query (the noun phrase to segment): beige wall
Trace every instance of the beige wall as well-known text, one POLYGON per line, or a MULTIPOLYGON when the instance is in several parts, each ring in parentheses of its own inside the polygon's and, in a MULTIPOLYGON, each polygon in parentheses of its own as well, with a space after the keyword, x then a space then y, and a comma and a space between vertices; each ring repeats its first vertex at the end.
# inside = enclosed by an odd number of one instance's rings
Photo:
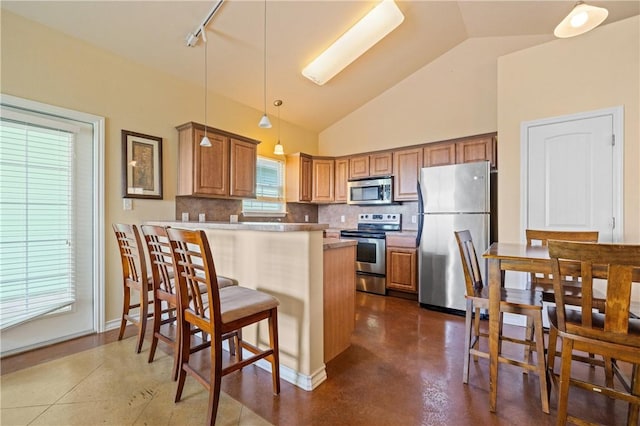
MULTIPOLYGON (((0 89, 2 93, 106 117, 105 162, 105 195, 106 321, 119 318, 121 307, 121 271, 111 224, 115 222, 139 223, 146 220, 174 218, 177 171, 177 133, 174 127, 188 121, 203 122, 203 87, 145 67, 89 45, 3 10, 1 18, 1 62, 0 89), (121 195, 121 133, 122 129, 163 137, 163 200, 133 200, 133 211, 123 211, 121 195)), ((263 130, 257 126, 261 112, 209 93, 208 125, 264 141, 258 149, 260 155, 271 156, 277 137, 277 126, 263 130)), ((317 134, 283 122, 281 136, 286 152, 303 151, 317 154, 317 134)))
POLYGON ((496 131, 497 127, 496 111, 497 97, 497 57, 550 40, 551 36, 526 36, 522 37, 493 37, 468 39, 403 81, 322 132, 319 139, 319 150, 322 155, 342 155, 424 143, 496 131))
POLYGON ((556 40, 502 57, 498 62, 498 101, 499 213, 500 217, 499 230, 500 239, 506 241, 520 241, 523 233, 520 222, 520 127, 522 122, 612 107, 622 105, 624 110, 624 241, 628 243, 640 243, 640 103, 640 16, 631 18, 604 26, 584 35, 570 39, 556 40))

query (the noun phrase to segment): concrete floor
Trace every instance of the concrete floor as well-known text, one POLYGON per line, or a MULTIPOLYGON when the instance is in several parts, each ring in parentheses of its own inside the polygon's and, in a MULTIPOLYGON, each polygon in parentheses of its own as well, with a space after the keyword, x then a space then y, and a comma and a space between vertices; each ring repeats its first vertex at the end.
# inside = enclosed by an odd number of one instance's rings
MULTIPOLYGON (((282 393, 276 397, 271 394, 271 375, 253 365, 222 379, 223 394, 217 420, 217 424, 250 425, 274 424, 287 425, 549 425, 556 423, 556 394, 552 391, 550 416, 542 412, 539 397, 538 379, 535 374, 523 375, 521 370, 514 366, 500 365, 497 413, 490 413, 488 407, 488 361, 471 362, 469 385, 462 384, 464 317, 421 309, 414 301, 357 292, 356 328, 351 347, 327 364, 328 380, 312 392, 306 392, 282 380, 282 393)), ((182 402, 174 404, 175 383, 170 380, 171 358, 161 350, 165 348, 161 342, 154 363, 147 364, 149 341, 145 342, 142 353, 135 355, 133 337, 113 344, 114 333, 99 338, 90 337, 6 359, 2 361, 1 408, 1 425, 34 424, 60 425, 81 424, 202 424, 206 415, 207 390, 188 377, 182 402)), ((594 394, 572 389, 570 397, 572 411, 602 424, 612 425, 625 424, 627 404, 594 394)), ((597 380, 604 379, 601 371, 578 366, 577 375, 595 375, 597 380)), ((503 350, 517 354, 522 350, 505 343, 503 350)), ((523 333, 519 327, 506 327, 508 333, 523 333)))

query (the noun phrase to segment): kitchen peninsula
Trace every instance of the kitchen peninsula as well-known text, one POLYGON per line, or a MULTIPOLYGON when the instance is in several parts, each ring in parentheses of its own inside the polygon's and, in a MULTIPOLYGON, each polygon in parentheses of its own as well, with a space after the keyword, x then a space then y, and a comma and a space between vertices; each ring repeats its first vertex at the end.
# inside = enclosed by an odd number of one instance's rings
MULTIPOLYGON (((343 289, 348 294, 335 300, 354 300, 355 288, 355 241, 332 239, 323 239, 323 232, 329 225, 313 223, 247 222, 234 223, 214 222, 148 221, 149 224, 179 228, 204 230, 210 243, 217 273, 238 280, 240 285, 262 291, 272 295, 279 300, 278 319, 281 378, 305 390, 313 390, 327 378, 325 366, 325 336, 332 331, 324 329, 325 311, 333 309, 325 305, 324 286, 343 289), (325 255, 327 251, 348 249, 352 251, 353 260, 352 264, 340 262, 341 273, 332 268, 331 278, 323 276, 324 259, 333 259, 325 255)), ((256 344, 269 341, 266 323, 259 326, 245 329, 244 336, 249 342, 256 344)), ((347 324, 337 324, 336 331, 352 330, 355 318, 351 317, 347 324)), ((270 364, 261 360, 258 365, 270 371, 270 364)))

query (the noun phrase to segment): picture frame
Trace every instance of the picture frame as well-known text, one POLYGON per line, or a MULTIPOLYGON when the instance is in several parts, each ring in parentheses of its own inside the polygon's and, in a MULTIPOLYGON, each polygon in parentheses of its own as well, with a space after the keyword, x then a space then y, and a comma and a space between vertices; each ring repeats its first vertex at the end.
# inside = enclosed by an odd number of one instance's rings
POLYGON ((122 129, 122 198, 163 199, 162 174, 162 138, 143 134, 122 129))

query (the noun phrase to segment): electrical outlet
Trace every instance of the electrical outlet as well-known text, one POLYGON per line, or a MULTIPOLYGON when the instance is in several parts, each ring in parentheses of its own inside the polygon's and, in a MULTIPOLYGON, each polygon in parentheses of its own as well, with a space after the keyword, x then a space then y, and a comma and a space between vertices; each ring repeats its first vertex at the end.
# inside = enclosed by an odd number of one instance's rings
POLYGON ((188 222, 189 220, 189 213, 187 212, 183 212, 181 215, 182 221, 184 222, 188 222))
POLYGON ((413 224, 417 223, 417 217, 416 215, 412 215, 411 217, 411 221, 413 224))
POLYGON ((123 201, 123 210, 132 210, 132 199, 128 198, 124 198, 123 201))
POLYGON ((206 220, 206 218, 205 213, 199 213, 198 218, 199 222, 205 222, 206 220))
POLYGON ((341 215, 340 219, 343 224, 345 221, 345 216, 343 215, 341 215))
POLYGON ((304 215, 304 220, 305 222, 309 222, 309 215, 304 215))

